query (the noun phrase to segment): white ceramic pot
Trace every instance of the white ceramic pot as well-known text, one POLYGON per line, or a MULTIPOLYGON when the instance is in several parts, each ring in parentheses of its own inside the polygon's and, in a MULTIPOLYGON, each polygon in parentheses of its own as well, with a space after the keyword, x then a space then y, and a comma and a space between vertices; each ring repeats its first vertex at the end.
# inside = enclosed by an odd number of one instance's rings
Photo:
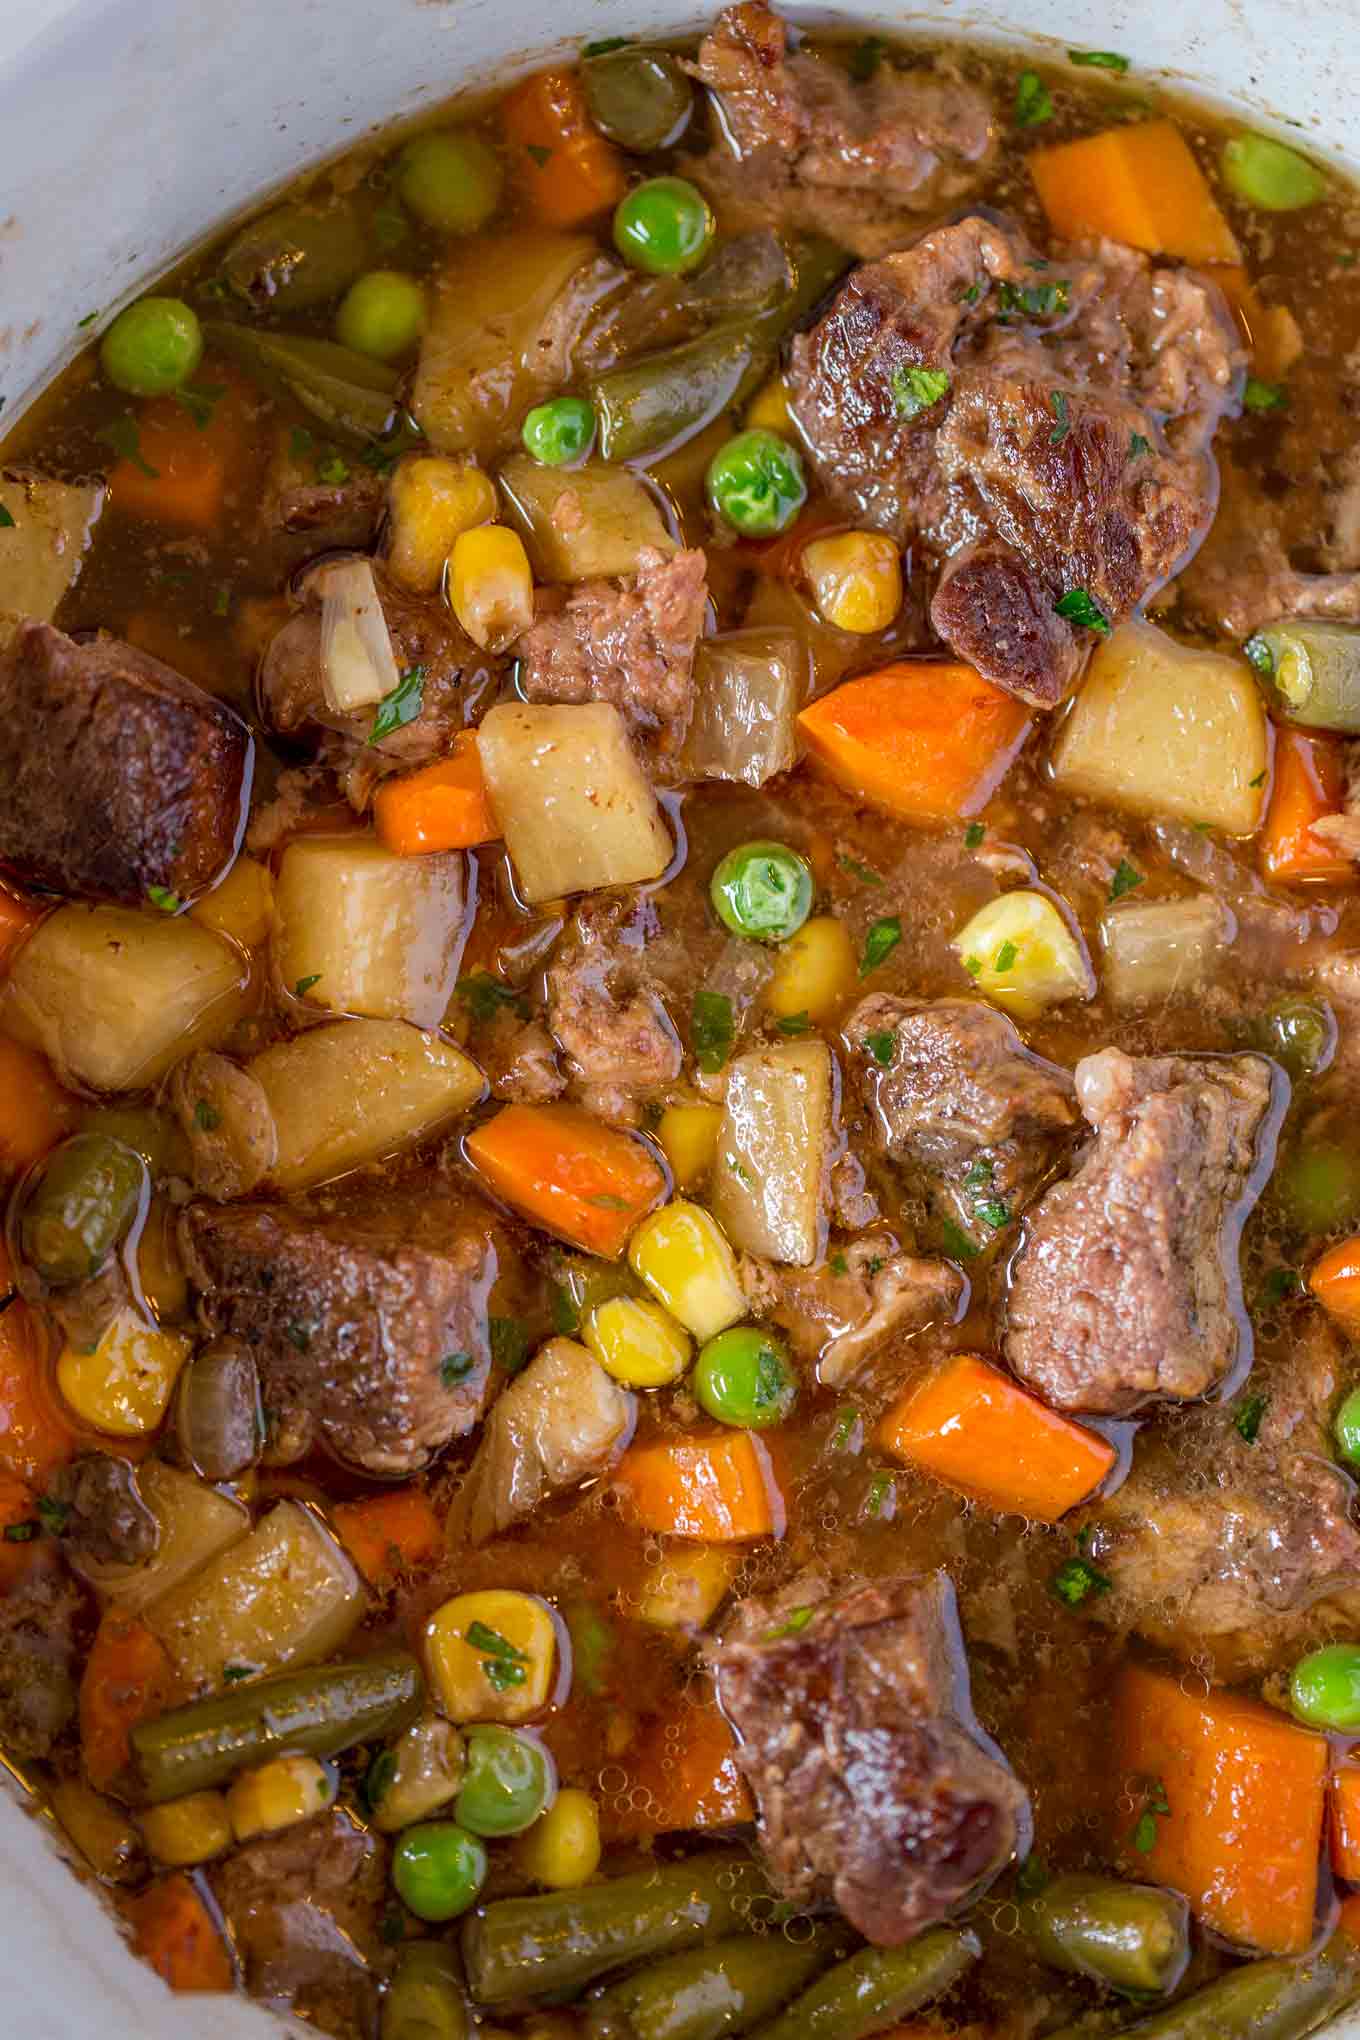
MULTIPOLYGON (((116 307, 200 238, 311 161, 337 152, 369 131, 509 69, 524 70, 554 50, 611 32, 661 34, 691 31, 717 10, 676 0, 141 0, 0 0, 0 387, 7 423, 73 351, 81 318, 116 307)), ((1128 51, 1141 74, 1181 80, 1264 121, 1288 119, 1313 149, 1360 163, 1360 99, 1355 58, 1358 0, 1209 0, 1152 9, 1129 0, 932 0, 918 9, 846 0, 834 9, 787 5, 789 15, 908 33, 937 32, 1128 51)), ((218 1999, 174 1998, 126 1952, 92 1892, 79 1886, 35 1825, 0 1791, 0 2034, 48 2040, 267 2040, 280 2026, 254 2007, 218 1999)), ((1360 2017, 1334 2030, 1360 2040, 1360 2017)))

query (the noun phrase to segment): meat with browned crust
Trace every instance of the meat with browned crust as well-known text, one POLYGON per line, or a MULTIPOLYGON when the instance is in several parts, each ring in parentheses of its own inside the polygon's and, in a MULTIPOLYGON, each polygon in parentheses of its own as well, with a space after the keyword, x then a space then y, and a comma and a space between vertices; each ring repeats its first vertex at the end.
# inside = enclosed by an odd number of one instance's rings
POLYGON ((923 1258, 900 1251, 896 1238, 882 1231, 867 1231, 840 1244, 818 1265, 808 1268, 773 1263, 749 1255, 742 1258, 739 1271, 753 1313, 771 1320, 787 1333, 795 1354, 815 1363, 822 1386, 841 1386, 882 1356, 896 1357, 901 1343, 932 1327, 953 1323, 963 1286, 962 1279, 950 1262, 923 1258))
POLYGON ((78 643, 47 623, 27 621, 0 659, 0 866, 21 881, 71 897, 124 904, 173 904, 201 894, 223 876, 240 845, 253 778, 253 742, 245 725, 232 710, 144 651, 107 636, 78 643))
POLYGON ((33 1561, 23 1576, 0 1597, 0 1752, 17 1764, 46 1759, 76 1714, 77 1633, 86 1604, 85 1593, 49 1548, 34 1551, 33 1561))
POLYGON ((1028 1832, 1027 1796, 1007 1766, 983 1745, 967 1713, 962 1648, 948 1575, 936 1573, 849 1586, 833 1598, 820 1578, 803 1576, 774 1599, 742 1602, 713 1652, 721 1704, 740 1738, 738 1762, 754 1788, 770 1875, 781 1894, 798 1906, 831 1901, 872 1942, 896 1947, 953 1910, 968 1893, 1003 1866, 1028 1832))
POLYGON ((655 911, 648 901, 614 897, 589 901, 580 907, 556 951, 547 976, 548 1024, 564 1055, 583 1102, 608 1120, 635 1123, 641 1095, 677 1078, 684 1058, 680 1039, 662 998, 646 968, 646 947, 659 928, 655 911))

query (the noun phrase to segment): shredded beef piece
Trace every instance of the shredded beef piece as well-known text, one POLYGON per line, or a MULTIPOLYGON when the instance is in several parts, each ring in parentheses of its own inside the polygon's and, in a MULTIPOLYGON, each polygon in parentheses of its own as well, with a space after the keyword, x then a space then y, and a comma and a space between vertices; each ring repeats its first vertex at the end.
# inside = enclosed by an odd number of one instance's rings
POLYGON ((602 1117, 634 1124, 640 1096, 678 1077, 684 1059, 681 1042, 660 995, 654 988, 646 966, 646 943, 659 932, 655 910, 646 899, 604 898, 585 902, 578 910, 547 974, 548 1023, 586 1100, 602 1117))
POLYGON ((128 1461, 100 1452, 84 1453, 53 1477, 52 1494, 68 1511, 62 1529, 63 1550, 79 1571, 82 1560, 101 1565, 134 1566, 151 1558, 158 1548, 161 1526, 142 1496, 135 1467, 128 1461))
POLYGON ((567 1081, 558 1067, 553 1039, 538 1020, 524 1021, 507 1012, 500 1012, 479 1030, 475 1043, 477 1059, 496 1098, 524 1103, 546 1103, 561 1095, 567 1081))
POLYGON ((1338 570, 1328 573, 1301 571, 1292 564, 1286 532, 1285 509, 1267 496, 1254 478, 1226 459, 1221 462, 1222 495, 1213 527, 1195 558, 1176 582, 1175 595, 1182 612, 1193 622, 1231 638, 1243 639, 1276 623, 1299 617, 1360 622, 1360 555, 1342 565, 1339 550, 1330 551, 1338 570))
POLYGON ((0 1597, 0 1752, 18 1764, 46 1759, 76 1713, 77 1631, 85 1606, 85 1595, 60 1562, 41 1552, 16 1584, 0 1597))
POLYGON ((968 1713, 961 1678, 963 1658, 949 1577, 940 1573, 849 1586, 832 1598, 820 1577, 804 1575, 774 1599, 741 1602, 713 1652, 720 1702, 741 1739, 738 1760, 757 1797, 763 1843, 776 1888, 795 1905, 832 1901, 864 1937, 880 1945, 898 1946, 953 1910, 971 1890, 1002 1867, 1023 1840, 1028 1824, 1026 1795, 1005 1764, 982 1744, 968 1713))
POLYGON ((1271 1065, 1261 1056, 1132 1058, 1114 1048, 1084 1058, 1075 1071, 1078 1099, 1097 1136, 1073 1175, 1047 1192, 1036 1207, 1013 1272, 1007 1304, 1006 1355, 1018 1375, 1060 1409, 1126 1415, 1154 1397, 1182 1400, 1202 1395, 1229 1372, 1239 1358, 1238 1236, 1259 1188, 1251 1180, 1261 1141, 1274 1139, 1267 1125, 1272 1096, 1271 1065))
POLYGON ((743 1256, 741 1274, 755 1314, 769 1317, 786 1332, 795 1354, 817 1364, 818 1379, 825 1386, 842 1386, 889 1346, 933 1325, 952 1322, 962 1290, 962 1278, 951 1264, 902 1253, 891 1234, 871 1232, 833 1247, 826 1260, 811 1270, 743 1256))
POLYGON ((504 1390, 487 1419, 473 1464, 456 1503, 458 1519, 470 1543, 481 1543, 534 1512, 547 1499, 607 1470, 623 1449, 635 1426, 636 1398, 617 1385, 581 1344, 557 1337, 544 1346, 504 1390))

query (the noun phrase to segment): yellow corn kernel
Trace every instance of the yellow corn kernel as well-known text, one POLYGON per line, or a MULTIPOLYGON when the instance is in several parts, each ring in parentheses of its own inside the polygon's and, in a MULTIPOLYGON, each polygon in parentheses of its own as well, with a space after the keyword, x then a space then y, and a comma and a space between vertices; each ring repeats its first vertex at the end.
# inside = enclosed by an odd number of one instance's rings
POLYGON ((115 1883, 138 1881, 146 1872, 137 1832, 125 1809, 98 1793, 80 1777, 68 1777, 53 1784, 49 1794, 50 1809, 65 1834, 99 1878, 115 1883))
POLYGON ((749 429, 764 429, 788 436, 792 429, 787 385, 782 375, 777 374, 764 384, 751 401, 747 411, 745 423, 749 429))
POLYGON ((379 1790, 375 1790, 374 1771, 371 1767, 367 1789, 375 1826, 382 1832, 395 1832, 435 1813, 455 1798, 462 1784, 465 1762, 463 1739, 454 1725, 432 1714, 409 1726, 386 1754, 392 1762, 382 1761, 387 1775, 379 1790))
POLYGON ((235 1840, 242 1843, 262 1834, 276 1832, 309 1819, 331 1805, 336 1795, 336 1778, 320 1763, 311 1757, 294 1756, 277 1759, 239 1774, 226 1793, 227 1812, 235 1840))
POLYGON ((268 868, 253 858, 241 855, 218 886, 192 908, 190 918, 248 949, 260 946, 268 937, 273 919, 273 878, 268 868))
POLYGON ((849 633, 866 634, 886 630, 900 611, 903 591, 900 554, 893 540, 881 533, 851 531, 814 539, 804 547, 801 559, 818 610, 826 622, 849 633))
POLYGON ((649 1572, 639 1611, 643 1621, 660 1628, 702 1627, 709 1621, 729 1589, 741 1562, 737 1554, 718 1546, 695 1546, 670 1550, 649 1572))
POLYGON ((583 1320, 581 1340, 608 1374, 625 1386, 643 1390, 657 1389, 678 1380, 688 1369, 692 1355, 690 1338, 680 1326, 658 1305, 633 1297, 617 1297, 600 1304, 583 1320))
POLYGON ((152 1856, 160 1863, 172 1867, 188 1867, 212 1859, 232 1844, 233 1830, 227 1800, 221 1792, 206 1789, 147 1809, 140 1817, 143 1837, 152 1856))
POLYGON ((659 1123, 658 1136, 678 1187, 685 1189, 693 1188, 707 1176, 713 1164, 723 1115, 721 1106, 706 1104, 686 1104, 667 1107, 659 1123))
POLYGON ((494 519, 498 501, 490 477, 469 463, 441 456, 415 456, 403 461, 392 478, 389 490, 390 523, 389 564, 395 579, 416 592, 433 593, 441 586, 447 560, 459 536, 494 519))
POLYGON ((494 652, 504 649, 532 623, 534 611, 532 574, 527 554, 519 535, 504 526, 488 524, 458 535, 449 558, 449 602, 460 625, 482 649, 494 652))
POLYGON ((116 1436, 135 1437, 154 1431, 163 1418, 180 1371, 191 1349, 191 1341, 179 1334, 147 1325, 130 1309, 118 1314, 92 1350, 65 1347, 58 1362, 57 1379, 60 1393, 71 1410, 93 1428, 116 1436))
POLYGON ((589 1793, 577 1788, 563 1788, 545 1814, 515 1841, 512 1852, 519 1870, 535 1883, 553 1889, 573 1889, 588 1882, 598 1867, 602 1852, 598 1806, 589 1793))
POLYGON ((832 915, 821 915, 808 920, 795 936, 778 948, 765 997, 767 1008, 779 1019, 791 1019, 804 1015, 815 1024, 828 1019, 857 986, 857 960, 848 930, 832 915))
POLYGON ((427 1623, 424 1634, 426 1665, 435 1693, 447 1716, 454 1722, 488 1721, 514 1724, 538 1714, 549 1698, 556 1661, 556 1631, 551 1609, 538 1597, 512 1590, 487 1590, 458 1596, 441 1605, 427 1623))
POLYGON ((1004 1010, 1022 1019, 1034 1019, 1049 1005, 1065 999, 1091 997, 1094 989, 1092 975, 1081 945, 1055 903, 1042 893, 1024 889, 1006 893, 983 908, 954 936, 951 945, 979 991, 1004 1010))
POLYGON ((700 1205, 677 1199, 643 1221, 633 1234, 627 1252, 632 1269, 677 1321, 701 1343, 748 1315, 748 1303, 739 1277, 734 1252, 718 1222, 700 1205))

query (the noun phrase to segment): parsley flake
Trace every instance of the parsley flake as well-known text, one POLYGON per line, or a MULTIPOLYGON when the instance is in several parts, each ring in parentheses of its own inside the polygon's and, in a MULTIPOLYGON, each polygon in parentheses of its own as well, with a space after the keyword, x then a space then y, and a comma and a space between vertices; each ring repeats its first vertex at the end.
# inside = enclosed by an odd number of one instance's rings
POLYGON ((1263 1393, 1256 1393, 1244 1399, 1234 1418, 1234 1427, 1242 1440, 1251 1446, 1256 1443, 1268 1399, 1263 1393))
POLYGON ((520 994, 483 968, 458 978, 455 989, 457 997, 468 1006, 475 1021, 482 1023, 492 1020, 502 1011, 508 1009, 523 1017, 528 1010, 520 994))
POLYGON ((845 1405, 837 1413, 836 1426, 831 1438, 831 1448, 835 1451, 843 1451, 850 1446, 861 1426, 861 1414, 855 1405, 845 1405))
POLYGON ((978 848, 984 841, 986 832, 984 826, 981 822, 973 821, 967 827, 964 834, 964 847, 971 850, 978 848))
POLYGON ((1088 591, 1081 587, 1064 593, 1055 604, 1055 613, 1076 627, 1089 629, 1102 636, 1109 636, 1111 629, 1110 622, 1088 591))
POLYGON ((1130 59, 1118 53, 1110 51, 1082 51, 1068 49, 1068 61, 1075 66, 1108 70, 1122 75, 1130 69, 1130 59))
POLYGON ((729 1056, 735 1036, 732 1002, 727 995, 699 988, 694 994, 692 1009, 692 1038, 695 1055, 700 1070, 708 1074, 715 1074, 723 1068, 729 1056))
POLYGON ((177 893, 166 887, 154 885, 147 888, 147 898, 149 903, 158 910, 167 914, 177 914, 182 910, 184 903, 177 893))
POLYGON ((966 1262, 977 1257, 980 1249, 952 1219, 944 1218, 941 1227, 942 1237, 946 1255, 957 1261, 966 1262))
POLYGON ((1005 974, 1014 967, 1018 953, 1016 944, 1010 940, 1006 940, 999 946, 994 957, 992 967, 995 974, 1005 974))
POLYGON ((1264 415, 1284 409, 1287 403, 1286 393, 1280 385, 1270 383, 1256 377, 1249 377, 1244 387, 1242 401, 1246 411, 1254 415, 1264 415))
POLYGON ((1144 875, 1134 867, 1125 859, 1121 858, 1113 875, 1107 897, 1112 903, 1122 897, 1144 882, 1144 875))
POLYGON ((159 480, 159 472, 141 456, 138 426, 131 413, 124 413, 110 421, 96 432, 95 437, 109 446, 116 455, 138 469, 147 479, 159 480))
POLYGON ((236 1683, 250 1678, 255 1668, 249 1664, 241 1663, 232 1663, 224 1666, 222 1676, 224 1683, 236 1683))
POLYGON ((1112 1589, 1113 1581, 1086 1558, 1079 1556, 1068 1559, 1051 1574, 1049 1588, 1054 1597, 1070 1607, 1080 1606, 1090 1597, 1103 1595, 1112 1589))
POLYGON ((349 479, 351 471, 348 465, 338 453, 332 450, 323 456, 317 463, 316 471, 319 481, 329 486, 339 486, 349 479))
POLYGON ((87 328, 92 324, 95 323, 100 315, 97 310, 82 317, 77 323, 77 330, 83 330, 87 328))
POLYGON ((582 55, 587 59, 604 55, 629 46, 632 39, 626 36, 612 36, 588 42, 583 46, 582 55))
POLYGON ((1265 637, 1259 633, 1249 638, 1242 647, 1244 655, 1255 670, 1267 678, 1273 677, 1276 666, 1273 650, 1265 637))
POLYGON ((515 1317, 491 1316, 488 1321, 489 1342, 493 1363, 509 1374, 516 1374, 527 1361, 531 1342, 528 1328, 523 1321, 515 1317))
POLYGON ((857 83, 867 83, 879 68, 887 52, 887 45, 882 37, 871 35, 859 42, 851 52, 848 67, 851 78, 857 83))
POLYGON ((1055 421, 1049 436, 1050 444, 1056 445, 1062 443, 1068 435, 1070 430, 1069 405, 1067 395, 1058 389, 1050 392, 1050 406, 1053 412, 1055 421))
POLYGON ((999 300, 1003 315, 1021 314, 1032 317, 1047 317, 1066 313, 1070 308, 1070 279, 1060 279, 1033 285, 1019 286, 1004 281, 999 287, 999 300))
POLYGON ((1004 1230, 1011 1222, 1012 1212, 1003 1199, 989 1198, 978 1201, 974 1208, 978 1219, 994 1231, 1004 1230))
POLYGON ((457 1351, 444 1356, 439 1363, 439 1373, 441 1384, 446 1388, 454 1388, 472 1372, 475 1362, 472 1354, 466 1351, 457 1351))
POLYGON ((1131 461, 1151 453, 1151 443, 1145 436, 1135 431, 1131 436, 1128 457, 1131 461))
POLYGON ((863 978, 884 962, 899 944, 902 938, 901 920, 897 915, 879 919, 868 929, 858 975, 863 978))
POLYGON ((1276 1304, 1301 1293, 1303 1286, 1301 1277, 1295 1269, 1285 1266, 1279 1266, 1269 1271, 1262 1284, 1261 1293, 1263 1303, 1276 1304))
POLYGON ((975 978, 980 976, 983 968, 982 960, 973 954, 964 959, 964 966, 969 975, 975 978))
POLYGON ((885 883, 883 876, 871 867, 846 854, 839 854, 836 861, 840 868, 863 883, 874 886, 880 886, 885 883))
POLYGON ((212 421, 216 405, 226 393, 226 385, 187 385, 173 392, 174 401, 189 414, 198 430, 204 431, 212 421))
POLYGON ((809 1012, 804 1011, 780 1017, 776 1022, 777 1030, 782 1035, 793 1037, 805 1035, 811 1031, 811 1022, 809 1012))
POLYGON ((783 1623, 772 1626, 763 1633, 762 1640, 767 1642, 781 1640, 799 1634, 808 1627, 813 1618, 815 1611, 812 1606, 802 1606, 794 1609, 783 1623))
POLYGON ((294 993, 297 998, 301 999, 320 982, 323 974, 317 973, 298 978, 294 988, 294 993))
POLYGON ((1051 94, 1039 74, 1032 70, 1025 70, 1019 76, 1014 107, 1014 123, 1021 128, 1037 126, 1051 120, 1054 110, 1051 94))
POLYGON ((4 1541, 12 1543, 22 1543, 34 1540, 40 1533, 41 1526, 37 1520, 28 1519, 7 1524, 3 1531, 4 1541))
POLYGON ((44 1495, 39 1498, 37 1504, 39 1518, 49 1533, 55 1536, 61 1535, 66 1528, 70 1514, 70 1505, 55 1497, 44 1495))
POLYGON ((217 1130, 221 1122, 221 1112, 205 1099, 200 1098, 194 1105, 194 1125, 201 1131, 209 1133, 217 1130))
POLYGON ((537 166, 541 169, 545 167, 552 157, 553 151, 550 147, 531 143, 526 145, 527 152, 537 166))
POLYGON ((394 732, 410 724, 420 716, 423 705, 423 686, 426 675, 425 665, 414 665, 401 674, 397 687, 379 701, 367 741, 370 746, 377 745, 394 732))
POLYGON ((890 379, 892 392, 899 413, 906 421, 917 418, 939 401, 950 389, 950 375, 945 371, 912 366, 900 366, 894 370, 890 379))
POLYGON ((964 1176, 964 1188, 974 1190, 989 1187, 994 1179, 994 1165, 990 1158, 980 1155, 971 1162, 964 1176))
POLYGON ((0 529, 15 529, 15 520, 12 514, 6 506, 0 503, 0 529))
POLYGON ((896 1034, 891 1030, 883 1030, 866 1035, 866 1045, 875 1061, 884 1068, 890 1067, 894 1059, 896 1044, 896 1034))
POLYGON ((878 1473, 871 1482, 866 1496, 865 1507, 866 1513, 872 1518, 878 1518, 886 1511, 889 1517, 894 1513, 895 1497, 895 1483, 892 1477, 886 1473, 878 1473))

